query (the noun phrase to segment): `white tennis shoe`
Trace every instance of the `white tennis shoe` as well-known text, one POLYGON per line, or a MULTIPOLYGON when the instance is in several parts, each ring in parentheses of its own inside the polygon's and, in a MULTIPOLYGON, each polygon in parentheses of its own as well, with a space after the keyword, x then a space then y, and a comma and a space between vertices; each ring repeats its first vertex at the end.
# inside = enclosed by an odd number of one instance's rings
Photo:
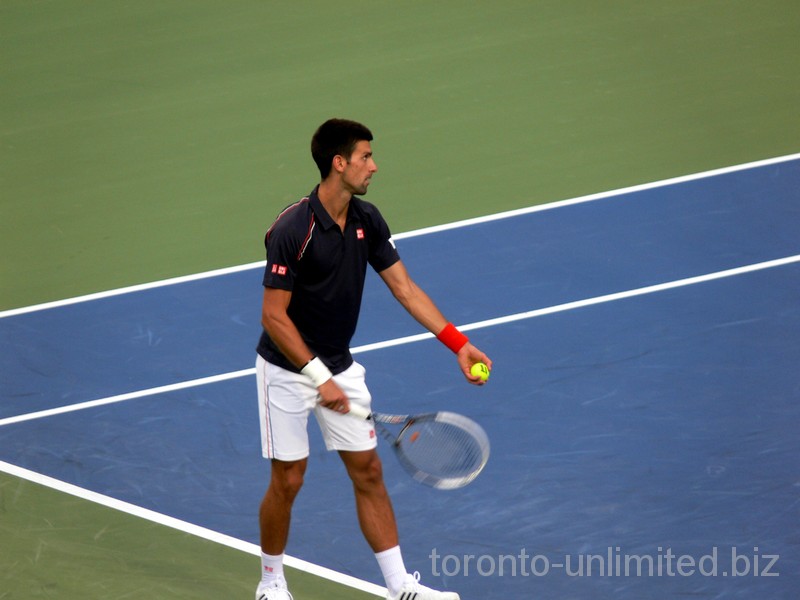
POLYGON ((283 577, 278 577, 277 580, 269 584, 260 583, 256 591, 255 600, 294 600, 288 589, 286 581, 283 577))
POLYGON ((460 600, 459 594, 452 592, 440 592, 419 584, 420 576, 419 572, 416 572, 412 575, 407 575, 406 580, 400 591, 394 596, 388 595, 386 600, 460 600))

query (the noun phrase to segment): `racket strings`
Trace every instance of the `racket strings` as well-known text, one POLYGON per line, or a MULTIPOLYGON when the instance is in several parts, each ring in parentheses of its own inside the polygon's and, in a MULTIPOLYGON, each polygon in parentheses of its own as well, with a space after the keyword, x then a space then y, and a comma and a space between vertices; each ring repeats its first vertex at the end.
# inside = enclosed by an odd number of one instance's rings
POLYGON ((456 479, 470 477, 482 468, 487 458, 487 449, 474 434, 460 427, 446 422, 436 421, 415 422, 406 429, 403 435, 398 441, 398 449, 404 455, 405 459, 421 471, 440 479, 456 479))

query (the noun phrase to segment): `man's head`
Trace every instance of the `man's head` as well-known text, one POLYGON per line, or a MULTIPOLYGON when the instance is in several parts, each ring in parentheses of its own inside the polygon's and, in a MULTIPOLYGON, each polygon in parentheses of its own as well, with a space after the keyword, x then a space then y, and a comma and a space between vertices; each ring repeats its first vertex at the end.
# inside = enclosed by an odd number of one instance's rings
POLYGON ((312 156, 320 171, 321 179, 326 179, 330 173, 335 157, 339 156, 349 162, 357 145, 361 141, 371 142, 373 138, 372 134, 367 127, 357 122, 344 119, 330 119, 321 125, 312 137, 311 146, 312 156))

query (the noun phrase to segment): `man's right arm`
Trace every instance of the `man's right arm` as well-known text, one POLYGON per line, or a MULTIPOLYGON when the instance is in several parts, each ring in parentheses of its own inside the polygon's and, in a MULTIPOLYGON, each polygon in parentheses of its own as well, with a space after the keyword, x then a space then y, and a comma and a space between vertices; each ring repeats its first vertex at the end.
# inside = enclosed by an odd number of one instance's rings
POLYGON ((303 340, 294 323, 288 315, 288 308, 291 297, 291 292, 283 289, 265 287, 262 305, 262 326, 284 356, 297 367, 301 368, 311 360, 314 356, 303 340))
MULTIPOLYGON (((284 356, 298 368, 304 368, 315 356, 308 347, 287 312, 292 292, 285 290, 265 286, 262 305, 262 325, 272 340, 284 356)), ((335 383, 332 378, 318 386, 322 405, 340 412, 346 412, 350 409, 347 396, 335 383)))

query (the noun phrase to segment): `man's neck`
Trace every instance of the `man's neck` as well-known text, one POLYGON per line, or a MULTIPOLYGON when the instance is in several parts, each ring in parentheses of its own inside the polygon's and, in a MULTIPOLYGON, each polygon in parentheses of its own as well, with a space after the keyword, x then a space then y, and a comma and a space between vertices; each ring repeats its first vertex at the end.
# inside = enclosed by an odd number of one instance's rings
POLYGON ((320 183, 317 193, 321 203, 334 221, 343 229, 345 223, 349 205, 352 195, 349 191, 345 190, 334 181, 330 179, 326 179, 320 183))

